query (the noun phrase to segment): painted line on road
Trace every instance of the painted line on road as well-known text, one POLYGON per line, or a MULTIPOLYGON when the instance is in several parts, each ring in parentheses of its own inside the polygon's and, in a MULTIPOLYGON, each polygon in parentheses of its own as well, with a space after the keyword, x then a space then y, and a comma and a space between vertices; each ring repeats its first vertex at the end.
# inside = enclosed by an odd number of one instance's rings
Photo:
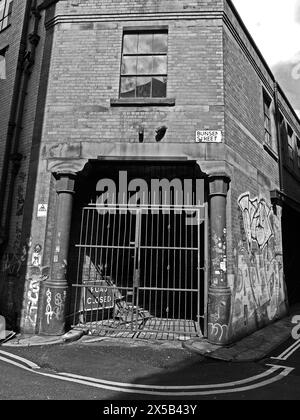
POLYGON ((36 371, 31 368, 28 367, 13 360, 5 358, 1 356, 0 355, 0 360, 4 361, 5 362, 16 366, 21 368, 22 369, 35 373, 35 372, 37 373, 36 371))
MULTIPOLYGON (((180 390, 184 389, 188 390, 195 389, 208 389, 223 388, 236 387, 260 380, 271 375, 277 371, 278 367, 274 367, 267 371, 255 376, 241 380, 226 383, 201 385, 173 386, 146 385, 111 381, 90 377, 68 373, 62 372, 57 372, 57 375, 59 375, 90 382, 113 386, 122 387, 142 389, 169 390, 180 390)), ((32 362, 26 359, 20 357, 11 353, 4 352, 0 350, 0 353, 4 354, 12 358, 22 361, 30 367, 34 369, 40 368, 39 366, 32 362)))
POLYGON ((31 361, 16 355, 11 353, 0 350, 0 354, 10 357, 10 358, 15 359, 22 362, 26 365, 30 367, 32 369, 40 369, 40 366, 32 362, 31 361))
POLYGON ((297 346, 288 353, 283 359, 283 360, 287 360, 288 358, 292 356, 292 354, 293 354, 300 348, 300 344, 299 342, 298 346, 297 346))
POLYGON ((179 396, 183 397, 192 396, 210 395, 235 393, 249 391, 259 388, 264 387, 281 380, 288 376, 294 369, 286 367, 273 365, 267 365, 271 367, 266 373, 270 375, 282 369, 283 371, 276 376, 262 382, 238 388, 233 388, 197 391, 190 392, 188 391, 184 391, 185 387, 181 387, 182 391, 181 392, 169 391, 173 388, 168 387, 163 391, 155 391, 155 385, 153 386, 151 391, 147 389, 140 389, 134 388, 134 384, 128 384, 129 388, 125 388, 118 386, 112 386, 107 384, 78 379, 67 376, 63 376, 63 374, 53 374, 41 372, 42 371, 33 370, 13 360, 5 358, 0 356, 0 360, 18 367, 22 369, 41 376, 65 381, 88 386, 90 387, 107 390, 125 393, 159 396, 179 396))
POLYGON ((271 375, 277 371, 277 368, 273 367, 273 368, 261 374, 245 379, 237 381, 219 384, 204 385, 170 386, 148 385, 138 384, 134 384, 121 382, 117 382, 100 379, 67 373, 59 373, 59 375, 70 377, 76 379, 82 380, 90 382, 103 384, 121 387, 129 387, 139 389, 172 390, 177 390, 206 389, 226 388, 233 387, 237 387, 243 385, 260 380, 271 375))
POLYGON ((300 340, 297 341, 291 345, 291 346, 278 356, 276 357, 272 357, 272 359, 281 360, 287 360, 300 346, 300 340))

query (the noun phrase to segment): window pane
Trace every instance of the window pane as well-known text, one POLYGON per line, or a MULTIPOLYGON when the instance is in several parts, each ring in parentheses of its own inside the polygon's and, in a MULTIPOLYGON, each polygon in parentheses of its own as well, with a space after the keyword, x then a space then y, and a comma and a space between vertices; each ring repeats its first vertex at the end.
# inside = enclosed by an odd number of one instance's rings
POLYGON ((132 57, 130 57, 126 56, 128 57, 123 57, 122 65, 122 69, 121 70, 123 75, 129 74, 134 75, 136 74, 137 66, 137 58, 136 56, 132 57))
POLYGON ((137 53, 138 37, 138 35, 132 34, 126 34, 128 35, 124 35, 123 49, 123 53, 126 54, 133 54, 137 53))
POLYGON ((266 115, 269 115, 270 111, 270 110, 269 106, 265 103, 264 104, 264 111, 266 115))
POLYGON ((166 74, 167 72, 167 57, 165 56, 157 56, 153 58, 153 73, 156 74, 166 74))
POLYGON ((121 91, 120 96, 126 98, 130 98, 135 97, 136 79, 135 77, 129 78, 131 77, 125 77, 121 79, 121 91))
POLYGON ((0 1, 0 21, 3 17, 4 13, 4 9, 5 3, 4 1, 0 1))
POLYGON ((270 134, 267 132, 265 132, 265 142, 269 145, 271 146, 271 141, 270 134))
POLYGON ((154 77, 156 78, 152 78, 152 97, 160 98, 165 97, 166 97, 167 89, 167 77, 154 77))
POLYGON ((137 80, 137 87, 136 91, 137 93, 137 97, 151 97, 151 78, 149 77, 138 77, 137 80))
POLYGON ((153 70, 153 60, 152 56, 139 56, 138 59, 137 74, 151 74, 153 73, 152 68, 153 70))
POLYGON ((5 57, 2 55, 0 55, 0 79, 6 79, 6 68, 5 57))
POLYGON ((265 118, 265 129, 270 132, 271 132, 271 122, 266 116, 265 118))
POLYGON ((167 41, 168 39, 167 34, 154 34, 153 41, 153 52, 158 53, 167 53, 167 41))
POLYGON ((3 19, 2 24, 3 29, 7 27, 9 23, 9 16, 7 16, 3 19))
POLYGON ((138 49, 138 53, 150 53, 152 52, 153 38, 153 34, 140 34, 139 36, 138 49))

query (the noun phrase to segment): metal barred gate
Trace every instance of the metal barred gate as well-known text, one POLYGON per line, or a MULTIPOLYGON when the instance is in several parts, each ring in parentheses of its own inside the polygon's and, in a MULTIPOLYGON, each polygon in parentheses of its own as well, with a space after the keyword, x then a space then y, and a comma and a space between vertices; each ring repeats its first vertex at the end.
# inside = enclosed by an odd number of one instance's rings
POLYGON ((82 209, 82 215, 79 242, 76 246, 78 252, 77 281, 72 285, 74 290, 73 299, 75 307, 73 325, 79 327, 88 328, 91 335, 133 337, 159 339, 184 339, 205 334, 206 325, 207 289, 207 209, 206 205, 189 207, 169 206, 143 206, 139 207, 91 205, 82 209))

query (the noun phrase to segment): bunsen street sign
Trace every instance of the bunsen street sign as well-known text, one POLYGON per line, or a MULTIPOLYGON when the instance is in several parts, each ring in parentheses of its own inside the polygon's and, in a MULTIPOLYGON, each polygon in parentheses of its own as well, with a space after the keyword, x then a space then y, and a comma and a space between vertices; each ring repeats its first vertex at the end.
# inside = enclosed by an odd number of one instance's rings
POLYGON ((196 133, 196 142, 199 143, 221 143, 222 141, 222 131, 204 130, 197 130, 196 133))

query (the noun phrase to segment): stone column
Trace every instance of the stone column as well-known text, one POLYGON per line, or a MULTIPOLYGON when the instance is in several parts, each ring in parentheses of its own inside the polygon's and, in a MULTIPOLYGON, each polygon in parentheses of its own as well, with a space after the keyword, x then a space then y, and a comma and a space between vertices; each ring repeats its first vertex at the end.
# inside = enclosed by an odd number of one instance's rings
POLYGON ((231 290, 228 286, 227 277, 227 242, 226 219, 226 204, 230 181, 229 177, 225 175, 212 175, 209 177, 210 219, 210 280, 208 294, 208 339, 212 344, 223 345, 228 343, 228 334, 231 305, 231 290))
POLYGON ((45 335, 63 335, 65 332, 65 310, 68 292, 68 286, 66 276, 67 262, 69 250, 69 243, 72 213, 74 189, 76 174, 68 172, 61 172, 56 175, 57 182, 56 187, 58 198, 55 221, 55 229, 52 242, 51 265, 49 279, 45 282, 44 293, 42 300, 41 327, 40 334, 45 335))

